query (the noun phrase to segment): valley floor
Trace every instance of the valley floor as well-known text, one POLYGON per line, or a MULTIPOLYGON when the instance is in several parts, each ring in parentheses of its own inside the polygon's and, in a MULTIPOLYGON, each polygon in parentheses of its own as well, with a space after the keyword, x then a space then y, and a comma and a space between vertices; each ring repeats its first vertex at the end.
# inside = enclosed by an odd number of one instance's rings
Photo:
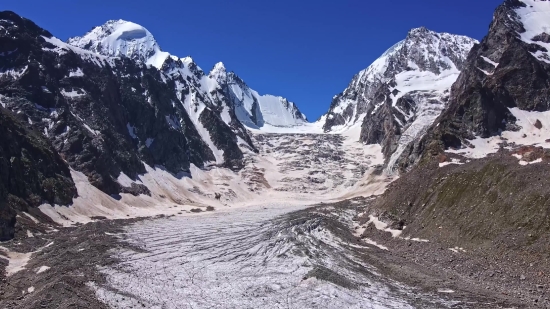
POLYGON ((161 217, 139 220, 105 220, 67 229, 39 238, 29 238, 20 242, 18 247, 38 247, 32 259, 22 262, 18 271, 8 266, 10 277, 3 277, 1 306, 7 308, 520 308, 525 306, 490 290, 484 290, 458 278, 449 278, 449 272, 428 267, 385 249, 373 240, 361 240, 352 233, 358 213, 363 212, 370 199, 357 198, 343 202, 307 208, 281 203, 201 214, 191 217, 161 217))
POLYGON ((99 194, 83 179, 77 185, 84 200, 70 208, 45 206, 40 209, 65 228, 38 221, 39 213, 22 214, 16 240, 2 244, 0 253, 6 257, 5 270, 0 287, 0 307, 5 308, 528 308, 533 302, 529 298, 504 293, 498 284, 467 278, 448 266, 456 260, 469 263, 461 248, 446 249, 421 239, 400 237, 400 232, 373 217, 366 223, 374 195, 381 194, 394 178, 383 173, 380 149, 353 142, 354 136, 296 133, 254 134, 255 143, 260 149, 260 155, 248 154, 246 168, 237 175, 215 168, 205 171, 196 171, 192 178, 179 178, 164 174, 157 169, 137 180, 123 179, 119 181, 139 181, 151 188, 152 196, 138 202, 134 197, 126 196, 117 199, 99 194), (105 200, 117 211, 106 211, 105 200), (219 202, 214 197, 215 191, 223 194, 219 202))

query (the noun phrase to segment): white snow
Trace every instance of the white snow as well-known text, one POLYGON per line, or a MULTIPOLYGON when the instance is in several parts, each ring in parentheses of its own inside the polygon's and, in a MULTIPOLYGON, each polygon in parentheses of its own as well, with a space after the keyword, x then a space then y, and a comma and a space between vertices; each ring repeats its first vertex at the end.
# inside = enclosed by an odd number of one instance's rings
POLYGON ((463 163, 458 159, 454 158, 452 159, 450 160, 452 161, 448 161, 440 163, 439 162, 439 167, 443 167, 449 165, 455 164, 456 165, 461 165, 465 163, 463 163))
POLYGON ((114 20, 108 22, 104 25, 95 28, 82 37, 77 37, 69 39, 69 44, 80 48, 85 47, 90 50, 103 55, 111 57, 117 57, 124 56, 160 68, 169 54, 160 50, 160 48, 152 35, 146 28, 132 22, 121 20, 114 20))
POLYGON ((377 247, 380 249, 388 251, 389 250, 388 247, 381 245, 374 241, 368 238, 364 238, 366 239, 363 239, 363 241, 370 245, 377 247))
POLYGON ((87 95, 87 94, 83 89, 79 89, 75 90, 76 89, 71 89, 71 91, 69 91, 61 90, 61 93, 64 97, 69 98, 76 98, 81 97, 87 95))
POLYGON ((373 224, 377 230, 378 230, 390 233, 394 238, 400 237, 403 231, 401 230, 397 230, 389 228, 388 229, 388 224, 381 221, 376 217, 372 215, 369 216, 370 220, 366 223, 366 225, 373 224))
POLYGON ((31 293, 35 291, 35 288, 31 286, 31 288, 30 286, 27 290, 28 293, 31 293))
POLYGON ((83 59, 91 62, 99 66, 103 66, 107 63, 113 64, 113 59, 101 55, 96 53, 73 46, 69 44, 65 43, 57 38, 53 37, 50 38, 43 36, 42 37, 45 41, 55 46, 53 49, 44 47, 43 50, 48 51, 56 52, 60 55, 65 55, 69 50, 73 52, 80 56, 83 59))
MULTIPOLYGON (((209 147, 212 151, 216 160, 216 164, 221 164, 225 162, 224 157, 224 152, 223 150, 218 148, 214 143, 211 138, 210 132, 205 128, 201 121, 197 119, 196 123, 195 121, 195 126, 198 132, 202 139, 209 147)), ((203 112, 205 107, 204 107, 196 114, 200 115, 203 112)))
POLYGON ((41 88, 43 92, 47 93, 51 93, 51 92, 46 86, 42 86, 41 88))
POLYGON ((540 159, 539 157, 539 159, 529 162, 521 160, 520 162, 519 160, 519 164, 523 166, 534 164, 541 163, 543 162, 541 157, 540 159))
POLYGON ((42 273, 50 269, 50 267, 46 266, 42 266, 35 272, 38 274, 42 273))
POLYGON ((83 125, 88 131, 97 136, 101 133, 100 132, 96 130, 94 130, 88 125, 84 123, 83 124, 83 125))
MULTIPOLYGON (((539 41, 533 41, 534 37, 543 33, 550 34, 550 3, 546 1, 528 0, 519 0, 527 5, 525 7, 517 8, 515 10, 519 17, 521 22, 525 28, 525 32, 519 34, 521 39, 525 42, 531 44, 536 44, 550 50, 550 43, 546 43, 539 41)), ((550 64, 550 57, 548 52, 539 51, 532 55, 539 60, 550 64)))
POLYGON ((23 212, 21 213, 30 219, 36 224, 37 224, 41 223, 35 218, 29 214, 25 212, 23 212))
POLYGON ((251 89, 232 73, 227 74, 222 64, 218 63, 210 73, 209 76, 211 80, 216 81, 221 84, 226 83, 229 85, 230 96, 235 107, 235 113, 239 121, 248 127, 262 130, 264 126, 273 127, 287 127, 300 126, 308 123, 305 116, 300 112, 295 104, 280 96, 266 95, 261 95, 256 91, 251 89))
POLYGON ((458 253, 463 252, 461 253, 466 253, 466 250, 464 248, 460 247, 456 247, 452 248, 449 248, 449 250, 455 252, 453 253, 458 253))
POLYGON ((145 142, 146 147, 149 148, 150 148, 154 141, 154 138, 147 138, 145 142))
MULTIPOLYGON (((450 49, 459 57, 466 58, 468 52, 477 41, 467 37, 445 33, 438 33, 421 28, 410 30, 408 38, 399 42, 390 48, 367 68, 357 74, 339 98, 335 96, 337 102, 335 107, 328 114, 333 117, 341 117, 347 127, 364 121, 365 115, 359 115, 358 105, 365 107, 374 102, 376 90, 395 78, 398 85, 389 91, 397 89, 401 92, 392 97, 394 105, 397 99, 410 92, 417 91, 443 92, 449 90, 459 73, 455 65, 446 55, 450 49), (440 65, 441 74, 437 74, 423 70, 416 62, 420 58, 440 65), (408 57, 408 67, 395 69, 397 58, 408 57), (352 115, 346 118, 342 116, 343 111, 351 109, 352 115)), ((377 104, 371 114, 374 115, 381 104, 377 104)), ((326 119, 321 119, 322 125, 325 123, 326 119)), ((413 131, 408 135, 416 135, 413 131)), ((416 128, 420 128, 417 123, 416 128)))
POLYGON ((483 56, 480 57, 488 63, 491 64, 496 68, 499 64, 499 63, 493 61, 487 57, 483 56))
POLYGON ((394 107, 399 98, 408 93, 414 91, 436 91, 443 92, 449 89, 456 80, 460 72, 454 66, 451 62, 453 69, 447 70, 438 75, 428 71, 408 71, 397 74, 395 78, 397 85, 394 89, 401 91, 396 96, 392 95, 393 103, 394 107))
POLYGON ((518 131, 503 131, 500 136, 495 136, 488 138, 479 138, 469 141, 475 148, 465 147, 461 149, 448 149, 447 152, 460 154, 468 158, 478 159, 483 158, 490 154, 495 153, 499 150, 501 144, 506 140, 509 144, 522 145, 528 145, 539 146, 545 148, 550 148, 550 143, 545 141, 550 138, 550 111, 542 112, 525 111, 518 108, 510 108, 509 110, 517 119, 516 124, 522 128, 518 131), (542 123, 542 129, 535 128, 535 124, 538 119, 542 123))
POLYGON ((8 265, 6 268, 6 276, 10 276, 24 269, 31 257, 34 252, 26 253, 22 253, 11 251, 4 247, 0 246, 0 250, 7 256, 0 254, 0 258, 8 259, 8 265))
POLYGON ((76 68, 78 69, 69 72, 69 77, 80 77, 84 76, 84 74, 80 68, 76 68))
POLYGON ((1 69, 0 72, 0 78, 7 77, 5 78, 14 79, 18 79, 22 76, 27 72, 28 66, 25 66, 25 67, 18 69, 1 69))

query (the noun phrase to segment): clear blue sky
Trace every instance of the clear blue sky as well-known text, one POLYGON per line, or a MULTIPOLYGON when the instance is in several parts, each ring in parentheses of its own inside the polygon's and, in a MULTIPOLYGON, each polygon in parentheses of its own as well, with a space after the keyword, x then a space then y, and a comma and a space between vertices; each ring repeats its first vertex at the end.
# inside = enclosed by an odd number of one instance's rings
POLYGON ((343 91, 355 73, 366 67, 392 45, 405 37, 410 28, 424 26, 435 31, 468 35, 479 40, 486 34, 494 9, 504 0, 390 0, 382 1, 360 0, 179 0, 9 0, 0 2, 0 10, 11 10, 33 21, 63 40, 73 36, 81 35, 110 19, 125 19, 142 25, 152 32, 162 49, 180 57, 191 55, 202 69, 208 72, 218 60, 224 62, 228 70, 234 71, 254 89, 263 94, 281 95, 295 102, 310 120, 315 120, 327 110, 333 96, 343 91))

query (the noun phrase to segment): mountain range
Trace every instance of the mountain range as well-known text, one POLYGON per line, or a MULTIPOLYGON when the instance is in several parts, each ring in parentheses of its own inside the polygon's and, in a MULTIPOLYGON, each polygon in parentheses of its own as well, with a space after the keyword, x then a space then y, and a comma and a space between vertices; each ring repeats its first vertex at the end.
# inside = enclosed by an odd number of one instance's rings
MULTIPOLYGON (((1 151, 3 171, 0 194, 3 208, 2 239, 13 237, 16 214, 44 204, 69 205, 78 194, 71 172, 83 172, 91 185, 108 195, 151 195, 150 188, 138 181, 150 168, 161 169, 178 178, 189 177, 192 167, 207 170, 220 167, 239 173, 247 164, 249 154, 260 155, 255 135, 265 133, 333 134, 351 136, 358 145, 381 145, 384 173, 405 175, 419 163, 432 160, 454 163, 453 154, 470 154, 470 159, 476 158, 475 149, 489 153, 498 151, 498 145, 487 151, 478 141, 511 132, 530 131, 521 124, 532 120, 524 112, 544 112, 550 109, 548 90, 549 41, 544 20, 548 11, 546 2, 530 0, 507 0, 497 10, 487 36, 480 42, 465 36, 434 32, 423 27, 410 30, 404 39, 390 48, 367 68, 355 75, 347 88, 333 98, 326 114, 315 122, 310 122, 294 103, 280 96, 262 95, 252 89, 234 72, 228 72, 221 61, 206 73, 189 57, 181 58, 162 50, 150 32, 142 26, 128 21, 112 20, 79 37, 63 42, 31 21, 10 12, 0 12, 0 95, 3 129, 8 130, 1 151), (133 181, 123 184, 120 180, 122 174, 133 181)), ((507 143, 540 145, 542 137, 507 143)), ((537 119, 536 127, 545 128, 544 119, 537 119)))

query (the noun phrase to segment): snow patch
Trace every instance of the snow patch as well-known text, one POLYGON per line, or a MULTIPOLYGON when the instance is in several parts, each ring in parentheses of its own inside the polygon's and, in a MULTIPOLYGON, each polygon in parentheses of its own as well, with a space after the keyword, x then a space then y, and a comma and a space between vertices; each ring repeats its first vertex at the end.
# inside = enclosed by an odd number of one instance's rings
POLYGON ((439 163, 439 167, 443 167, 449 165, 455 164, 456 165, 461 165, 465 163, 462 163, 459 159, 453 158, 454 159, 450 159, 452 160, 450 161, 439 163))
POLYGON ((400 236, 402 236, 401 235, 403 231, 401 230, 397 230, 389 228, 388 229, 388 224, 381 221, 376 217, 372 215, 369 216, 370 220, 366 223, 366 225, 373 224, 377 230, 383 231, 386 232, 391 233, 392 237, 396 238, 400 236))
POLYGON ((42 266, 35 272, 38 274, 42 273, 50 269, 50 267, 46 266, 42 266))
POLYGON ((496 68, 499 64, 500 63, 495 62, 484 56, 480 56, 483 60, 492 65, 496 68))
POLYGON ((525 32, 519 33, 521 40, 529 44, 535 44, 544 47, 548 51, 537 51, 536 53, 532 53, 534 57, 543 62, 550 63, 550 58, 548 50, 550 50, 550 43, 545 43, 541 41, 537 41, 533 40, 535 37, 544 33, 550 34, 550 5, 547 1, 525 0, 519 0, 526 4, 526 6, 515 9, 515 12, 518 14, 520 21, 524 26, 525 32))
POLYGON ((69 98, 76 98, 81 97, 87 95, 86 91, 82 90, 84 89, 79 89, 75 90, 73 88, 70 92, 63 90, 61 90, 61 93, 64 97, 69 98))
POLYGON ((78 69, 69 72, 69 77, 80 77, 84 76, 84 74, 80 68, 76 68, 78 69))

